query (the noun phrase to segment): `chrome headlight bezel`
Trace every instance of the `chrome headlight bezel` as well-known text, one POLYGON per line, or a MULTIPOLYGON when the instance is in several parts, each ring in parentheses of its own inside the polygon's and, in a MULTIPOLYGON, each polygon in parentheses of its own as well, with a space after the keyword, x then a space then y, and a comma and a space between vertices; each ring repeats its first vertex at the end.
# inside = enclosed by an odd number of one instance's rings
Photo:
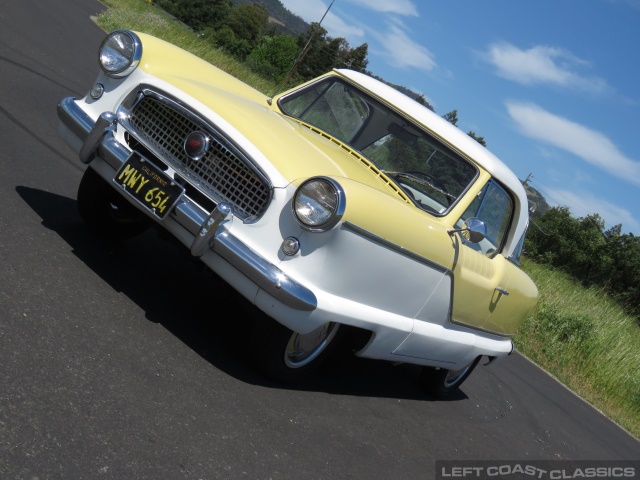
POLYGON ((115 78, 122 78, 131 74, 138 65, 142 56, 142 44, 140 38, 133 32, 129 30, 116 30, 107 35, 100 45, 98 53, 98 58, 101 69, 109 76, 115 78))
POLYGON ((328 177, 313 177, 302 183, 295 192, 292 201, 292 206, 295 219, 305 229, 312 232, 324 232, 333 228, 341 219, 344 213, 346 205, 346 200, 344 191, 338 182, 328 177))

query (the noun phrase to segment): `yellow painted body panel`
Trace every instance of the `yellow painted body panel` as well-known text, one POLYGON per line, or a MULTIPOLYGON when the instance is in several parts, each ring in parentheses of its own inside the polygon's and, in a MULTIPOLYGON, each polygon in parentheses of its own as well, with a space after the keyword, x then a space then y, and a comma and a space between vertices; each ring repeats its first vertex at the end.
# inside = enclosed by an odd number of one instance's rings
MULTIPOLYGON (((464 268, 454 273, 454 298, 451 318, 453 322, 501 335, 514 335, 521 324, 536 304, 538 292, 535 286, 528 276, 518 268, 503 257, 499 255, 492 259, 493 267, 488 268, 480 262, 471 267, 467 264, 464 268), (510 294, 508 296, 497 290, 498 286, 510 294)), ((470 255, 482 255, 463 246, 462 249, 467 250, 470 255)))
MULTIPOLYGON (((539 292, 533 282, 521 269, 501 255, 487 256, 461 243, 460 237, 456 236, 455 248, 456 252, 453 269, 454 287, 451 317, 454 322, 502 335, 513 335, 535 305, 539 292), (506 291, 509 295, 501 294, 498 289, 506 291)), ((487 172, 481 170, 481 176, 465 197, 465 201, 458 205, 449 215, 454 221, 460 218, 470 203, 491 177, 487 172)))
POLYGON ((532 310, 537 302, 538 296, 538 289, 526 273, 510 264, 509 272, 510 276, 506 289, 509 293, 508 297, 501 295, 496 291, 490 305, 496 305, 496 307, 482 327, 485 330, 509 335, 513 335, 532 310))
POLYGON ((488 258, 459 243, 459 239, 449 233, 491 175, 478 165, 479 177, 470 190, 446 216, 436 217, 415 207, 401 190, 367 160, 341 143, 286 116, 279 111, 276 101, 269 105, 268 97, 220 69, 177 47, 151 36, 137 32, 145 46, 139 68, 189 95, 223 118, 262 153, 284 178, 285 184, 298 183, 311 176, 323 175, 335 178, 345 190, 347 201, 343 219, 435 264, 453 272, 454 298, 451 314, 453 322, 504 335, 512 335, 535 304, 538 290, 527 275, 502 256, 488 258), (499 294, 496 287, 509 291, 509 295, 499 294))
MULTIPOLYGON (((196 56, 174 45, 152 36, 139 32, 135 32, 140 38, 143 45, 143 54, 138 67, 148 73, 171 83, 173 78, 194 79, 201 78, 203 82, 220 86, 221 90, 226 91, 258 103, 266 104, 268 97, 229 74, 196 56)), ((196 91, 186 88, 185 92, 195 96, 196 91)))
POLYGON ((372 164, 351 150, 343 148, 339 142, 333 142, 268 106, 266 96, 218 68, 174 46, 154 37, 138 33, 145 47, 139 68, 156 77, 171 84, 204 104, 221 116, 257 147, 289 182, 320 174, 330 176, 353 178, 372 187, 406 198, 398 189, 371 173, 372 164))
POLYGON ((341 185, 345 191, 346 207, 342 220, 352 223, 360 228, 373 233, 379 237, 404 249, 427 259, 447 269, 452 268, 454 258, 451 237, 447 232, 448 228, 444 221, 417 208, 404 202, 401 198, 389 195, 382 191, 372 189, 362 183, 347 179, 340 179, 341 185))

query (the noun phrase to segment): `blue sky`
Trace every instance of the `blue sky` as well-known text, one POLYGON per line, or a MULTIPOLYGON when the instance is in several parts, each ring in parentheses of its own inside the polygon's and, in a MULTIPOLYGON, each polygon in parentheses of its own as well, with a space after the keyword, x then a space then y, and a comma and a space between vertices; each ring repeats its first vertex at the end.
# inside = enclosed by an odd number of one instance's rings
MULTIPOLYGON (((640 152, 636 140, 640 135, 640 0, 492 0, 485 2, 474 0, 335 0, 322 23, 329 36, 346 38, 351 48, 368 43, 368 70, 386 80, 423 94, 440 115, 457 109, 460 129, 484 137, 488 148, 509 166, 522 181, 531 174, 530 184, 542 193, 549 204, 567 206, 576 218, 598 213, 604 220, 606 230, 621 223, 623 232, 640 236, 640 152)), ((331 4, 331 0, 281 0, 285 7, 308 22, 318 22, 331 4)))

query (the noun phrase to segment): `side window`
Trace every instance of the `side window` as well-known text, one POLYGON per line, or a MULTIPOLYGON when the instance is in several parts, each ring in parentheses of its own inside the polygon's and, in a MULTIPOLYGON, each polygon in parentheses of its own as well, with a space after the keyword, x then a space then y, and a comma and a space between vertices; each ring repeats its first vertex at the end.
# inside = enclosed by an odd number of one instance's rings
POLYGON ((504 244, 512 218, 514 209, 512 198, 506 190, 492 179, 486 184, 460 219, 458 223, 460 225, 469 218, 474 217, 478 218, 484 222, 486 226, 487 234, 486 238, 477 244, 466 243, 466 245, 487 255, 499 252, 504 244))

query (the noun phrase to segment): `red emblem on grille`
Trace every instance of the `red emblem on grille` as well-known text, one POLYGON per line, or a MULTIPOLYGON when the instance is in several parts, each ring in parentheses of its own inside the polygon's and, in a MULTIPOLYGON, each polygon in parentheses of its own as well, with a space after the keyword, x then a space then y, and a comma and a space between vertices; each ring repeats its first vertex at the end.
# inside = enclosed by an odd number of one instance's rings
POLYGON ((210 142, 210 137, 203 132, 197 131, 189 134, 186 138, 184 144, 184 150, 189 159, 197 161, 203 158, 209 150, 210 142))

